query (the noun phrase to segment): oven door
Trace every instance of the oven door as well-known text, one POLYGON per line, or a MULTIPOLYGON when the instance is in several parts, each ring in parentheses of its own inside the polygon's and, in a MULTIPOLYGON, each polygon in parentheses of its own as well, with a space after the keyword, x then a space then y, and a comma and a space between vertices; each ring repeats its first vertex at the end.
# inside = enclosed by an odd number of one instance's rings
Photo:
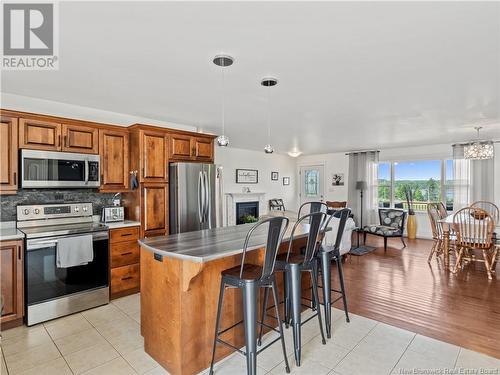
POLYGON ((93 248, 94 256, 93 261, 85 265, 59 269, 56 265, 56 255, 58 238, 69 236, 50 237, 26 240, 25 268, 26 292, 26 303, 27 307, 47 301, 90 290, 109 286, 109 268, 108 231, 93 232, 93 248))
POLYGON ((22 179, 21 184, 23 188, 81 187, 99 187, 99 155, 94 155, 60 152, 55 152, 35 150, 21 150, 21 173, 22 179))

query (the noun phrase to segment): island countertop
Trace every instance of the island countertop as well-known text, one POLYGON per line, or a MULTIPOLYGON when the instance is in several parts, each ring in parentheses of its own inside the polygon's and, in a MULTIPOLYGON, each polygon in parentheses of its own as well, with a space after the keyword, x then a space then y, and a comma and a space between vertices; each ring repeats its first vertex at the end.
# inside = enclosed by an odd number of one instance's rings
MULTIPOLYGON (((206 262, 242 253, 245 238, 248 232, 254 224, 242 224, 240 225, 216 228, 157 237, 143 239, 139 240, 140 246, 144 249, 166 257, 170 257, 195 262, 206 262)), ((253 235, 249 245, 248 250, 258 249, 264 247, 267 239, 266 226, 261 226, 253 235)), ((302 238, 307 236, 309 232, 309 224, 299 224, 295 233, 295 238, 302 238)), ((291 221, 283 238, 284 243, 290 239, 292 228, 295 223, 291 221)))

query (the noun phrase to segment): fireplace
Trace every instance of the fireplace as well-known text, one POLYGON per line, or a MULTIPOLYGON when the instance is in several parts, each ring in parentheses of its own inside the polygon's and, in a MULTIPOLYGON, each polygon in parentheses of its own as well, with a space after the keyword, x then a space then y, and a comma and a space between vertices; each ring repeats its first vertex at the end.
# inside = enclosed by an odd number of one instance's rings
POLYGON ((253 217, 255 222, 259 216, 259 201, 253 201, 249 202, 236 202, 236 225, 252 222, 253 217))

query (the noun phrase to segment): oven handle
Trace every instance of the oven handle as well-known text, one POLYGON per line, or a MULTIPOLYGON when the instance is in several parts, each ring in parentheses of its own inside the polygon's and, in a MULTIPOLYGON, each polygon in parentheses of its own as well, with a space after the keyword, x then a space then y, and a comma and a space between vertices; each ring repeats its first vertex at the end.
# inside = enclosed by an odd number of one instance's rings
MULTIPOLYGON (((57 244, 59 238, 66 237, 76 237, 82 234, 76 234, 78 235, 66 236, 59 236, 55 238, 47 238, 38 240, 36 239, 31 240, 27 240, 27 245, 26 247, 27 251, 35 250, 48 247, 48 245, 53 246, 57 244)), ((102 232, 97 232, 93 233, 93 241, 101 240, 105 240, 109 238, 109 234, 107 230, 102 232)))

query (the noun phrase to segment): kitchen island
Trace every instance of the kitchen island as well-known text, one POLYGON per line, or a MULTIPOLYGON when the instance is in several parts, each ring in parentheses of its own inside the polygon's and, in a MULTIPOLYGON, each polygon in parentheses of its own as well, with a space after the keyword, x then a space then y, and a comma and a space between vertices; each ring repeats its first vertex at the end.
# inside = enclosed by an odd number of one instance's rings
MULTIPOLYGON (((144 239, 139 241, 141 248, 141 330, 145 344, 145 351, 173 375, 195 374, 209 367, 211 358, 221 271, 241 264, 241 256, 245 237, 252 224, 239 225, 144 239)), ((221 329, 229 327, 243 318, 242 310, 241 291, 229 289, 225 292, 221 329)), ((266 234, 262 231, 255 236, 250 244, 252 250, 247 252, 246 263, 262 264, 266 239, 266 234)), ((232 343, 237 347, 244 347, 244 335, 243 326, 239 325, 225 333, 222 338, 232 343)), ((308 223, 298 226, 294 243, 294 251, 305 245, 309 227, 308 223)), ((234 351, 218 344, 216 359, 217 361, 234 351)), ((291 222, 280 248, 280 253, 287 251, 292 224, 291 222)), ((278 276, 278 288, 282 299, 282 278, 278 276)), ((303 281, 303 288, 307 288, 311 283, 306 277, 303 281)), ((275 321, 267 320, 268 324, 276 325, 275 321)), ((305 291, 304 297, 311 296, 305 291)))

